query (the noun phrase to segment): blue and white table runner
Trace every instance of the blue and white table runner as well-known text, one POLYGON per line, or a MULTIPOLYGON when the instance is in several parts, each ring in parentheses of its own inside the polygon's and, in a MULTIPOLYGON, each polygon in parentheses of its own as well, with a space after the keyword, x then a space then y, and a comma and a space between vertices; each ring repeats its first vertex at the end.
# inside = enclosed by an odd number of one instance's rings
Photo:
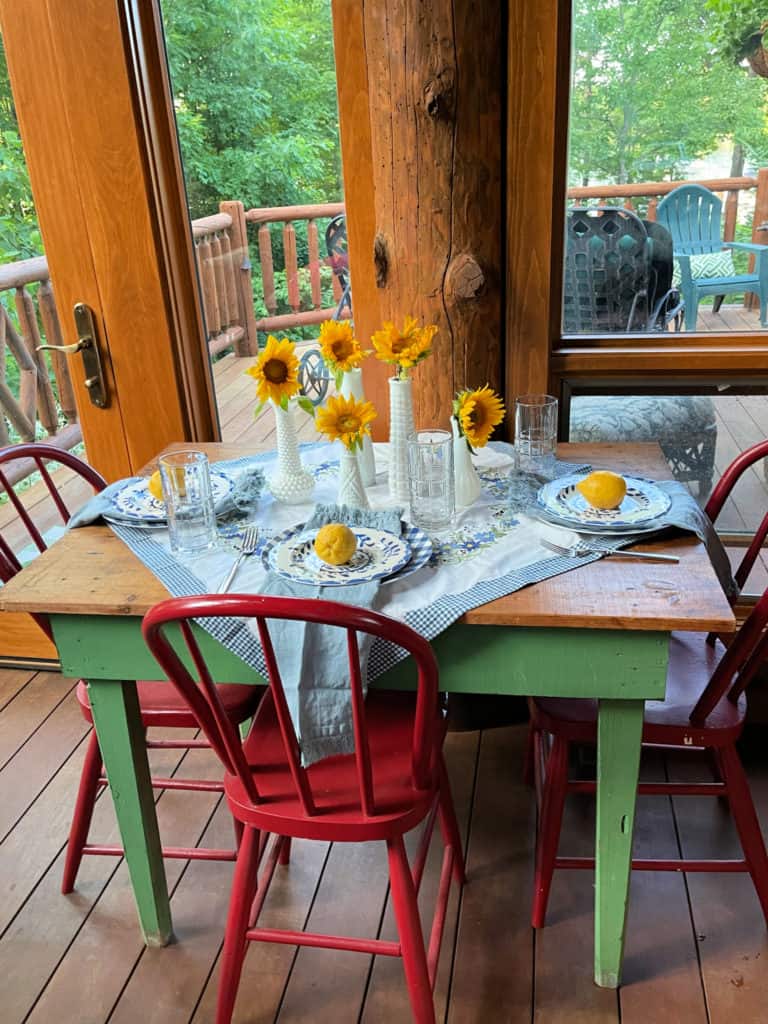
MULTIPOLYGON (((509 499, 510 474, 514 463, 512 446, 498 441, 479 451, 474 460, 483 484, 480 499, 468 509, 460 511, 450 532, 433 537, 434 553, 429 563, 409 577, 382 585, 376 609, 408 624, 427 639, 433 639, 471 609, 535 583, 598 559, 598 554, 577 558, 555 555, 540 542, 549 527, 516 512, 509 499)), ((170 553, 167 531, 142 529, 111 524, 112 529, 165 585, 174 597, 214 592, 230 566, 235 553, 231 544, 183 563, 170 553)), ((252 521, 264 529, 265 544, 275 534, 310 517, 316 503, 332 503, 336 499, 339 444, 318 443, 302 446, 302 460, 314 472, 317 482, 311 505, 280 505, 266 490, 252 521)), ((265 671, 260 648, 244 624, 233 620, 202 621, 201 625, 257 672, 265 671)), ((240 593, 262 592, 267 575, 258 554, 243 561, 232 589, 240 593)), ((387 488, 387 445, 376 444, 377 483, 367 491, 372 508, 394 507, 387 488)), ((368 676, 372 679, 389 669, 404 656, 400 650, 376 640, 370 658, 368 676)), ((248 466, 261 465, 268 477, 276 457, 272 452, 217 464, 236 475, 248 466)), ((684 521, 659 525, 680 525, 702 535, 697 525, 698 506, 681 486, 670 482, 667 486, 680 489, 688 499, 684 521)), ((603 547, 620 547, 633 541, 624 536, 611 542, 600 540, 603 547)), ((572 464, 559 464, 562 474, 575 471, 572 464)))

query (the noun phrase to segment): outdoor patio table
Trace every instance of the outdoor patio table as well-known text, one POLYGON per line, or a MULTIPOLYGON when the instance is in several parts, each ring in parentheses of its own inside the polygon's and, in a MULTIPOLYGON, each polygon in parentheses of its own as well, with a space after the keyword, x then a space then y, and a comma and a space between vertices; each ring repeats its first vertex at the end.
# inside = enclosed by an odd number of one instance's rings
MULTIPOLYGON (((644 700, 664 697, 669 634, 672 630, 732 632, 736 624, 704 549, 694 537, 679 537, 642 545, 679 555, 679 565, 609 558, 560 575, 474 609, 433 641, 441 671, 441 689, 447 692, 586 697, 600 700, 596 845, 595 936, 595 982, 614 988, 620 981, 644 700)), ((173 935, 170 908, 134 679, 158 678, 158 667, 145 648, 140 631, 142 614, 168 596, 166 589, 107 527, 97 526, 69 532, 0 590, 0 609, 48 614, 65 675, 87 678, 94 716, 145 941, 150 945, 165 945, 173 935)), ((562 445, 558 454, 562 458, 652 478, 669 477, 669 469, 657 445, 562 445)), ((253 682, 254 673, 201 630, 203 644, 218 681, 253 682)), ((215 460, 247 454, 241 445, 197 444, 215 460)), ((373 684, 389 688, 402 684, 403 668, 396 666, 373 684)), ((528 902, 531 893, 519 892, 513 898, 528 902)))

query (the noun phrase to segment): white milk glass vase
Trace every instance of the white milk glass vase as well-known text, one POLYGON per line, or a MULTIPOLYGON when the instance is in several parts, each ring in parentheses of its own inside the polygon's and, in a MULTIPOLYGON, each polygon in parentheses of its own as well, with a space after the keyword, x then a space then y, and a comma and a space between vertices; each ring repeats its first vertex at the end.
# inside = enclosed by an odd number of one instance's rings
POLYGON ((390 398, 389 478, 389 492, 391 497, 398 501, 408 502, 410 498, 407 439, 415 432, 413 410, 412 382, 409 378, 401 379, 396 377, 389 380, 390 398))
POLYGON ((295 423, 295 403, 290 401, 285 409, 273 402, 276 424, 277 448, 277 465, 274 473, 268 480, 269 488, 276 500, 288 504, 300 504, 308 502, 315 487, 315 477, 301 462, 295 423))
MULTIPOLYGON (((363 439, 362 451, 358 450, 357 458, 364 487, 374 486, 376 480, 376 473, 373 448, 371 438, 366 434, 363 439)), ((360 402, 365 401, 362 376, 362 370, 358 367, 343 373, 341 388, 341 395, 346 398, 352 398, 360 402)))
POLYGON ((337 500, 339 505, 345 505, 351 508, 361 508, 366 509, 370 507, 362 477, 360 458, 360 453, 358 449, 351 451, 343 445, 339 466, 339 488, 337 500))
POLYGON ((455 493, 455 503, 457 508, 463 508, 472 505, 478 498, 481 492, 481 481, 473 463, 466 437, 461 435, 456 417, 451 417, 451 424, 453 436, 453 450, 455 493))

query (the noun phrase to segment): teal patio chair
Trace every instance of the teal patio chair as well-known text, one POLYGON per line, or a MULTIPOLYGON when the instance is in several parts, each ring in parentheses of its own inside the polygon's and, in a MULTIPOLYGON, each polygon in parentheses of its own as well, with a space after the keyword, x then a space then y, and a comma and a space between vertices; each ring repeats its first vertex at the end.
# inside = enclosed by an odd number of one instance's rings
POLYGON ((721 232, 721 200, 709 190, 699 185, 682 185, 670 193, 658 204, 656 221, 667 228, 672 237, 674 245, 674 257, 678 261, 680 273, 680 288, 684 302, 685 330, 695 330, 699 303, 702 296, 715 296, 714 312, 718 312, 724 295, 745 292, 752 292, 759 297, 761 327, 768 327, 768 246, 753 243, 723 242, 721 232), (734 248, 755 255, 755 271, 745 274, 735 274, 731 253, 734 248))

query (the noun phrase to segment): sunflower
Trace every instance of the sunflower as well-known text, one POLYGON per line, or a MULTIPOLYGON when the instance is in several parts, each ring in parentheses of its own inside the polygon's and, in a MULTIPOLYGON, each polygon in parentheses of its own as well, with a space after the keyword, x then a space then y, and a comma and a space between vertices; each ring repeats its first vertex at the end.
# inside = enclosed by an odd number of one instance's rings
POLYGON ((503 420, 505 412, 503 403, 497 394, 487 386, 475 390, 460 392, 454 405, 454 411, 462 433, 472 448, 480 448, 486 445, 494 428, 503 420))
POLYGON ((272 399, 275 404, 285 408, 288 400, 299 392, 298 373, 299 361, 295 354, 295 345, 287 339, 280 340, 269 334, 266 345, 257 361, 246 373, 257 380, 257 394, 260 404, 272 399))
POLYGON ((372 341, 375 351, 376 357, 383 361, 397 365, 400 369, 398 376, 405 378, 407 369, 416 365, 430 354, 432 340, 438 329, 436 325, 419 327, 417 319, 407 316, 401 330, 393 322, 385 322, 382 329, 372 334, 372 341))
POLYGON ((321 353, 325 362, 333 372, 346 372, 361 364, 363 357, 363 353, 349 322, 328 320, 321 325, 319 335, 319 344, 321 353))
POLYGON ((329 397, 325 406, 316 413, 316 428, 330 440, 340 439, 350 451, 362 446, 363 435, 370 433, 370 424, 377 415, 372 403, 367 401, 362 402, 339 395, 329 397))

